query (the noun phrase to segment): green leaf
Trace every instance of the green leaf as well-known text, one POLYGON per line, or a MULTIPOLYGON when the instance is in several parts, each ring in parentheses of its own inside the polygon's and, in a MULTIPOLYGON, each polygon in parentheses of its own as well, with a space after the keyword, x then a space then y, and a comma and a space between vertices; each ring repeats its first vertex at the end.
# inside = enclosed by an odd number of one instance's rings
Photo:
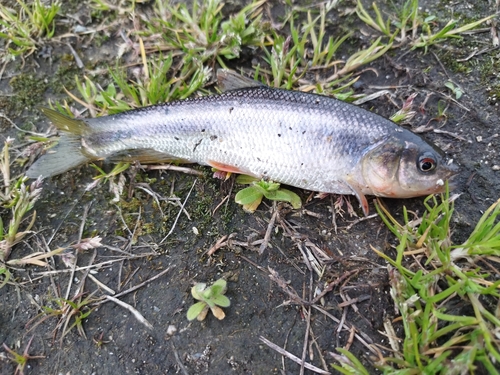
POLYGON ((230 302, 229 298, 224 295, 220 294, 219 295, 215 295, 211 300, 213 303, 217 305, 222 307, 226 307, 230 306, 230 302))
POLYGON ((235 199, 236 203, 243 205, 251 204, 252 203, 260 199, 261 200, 263 196, 263 194, 258 187, 254 186, 250 186, 250 187, 245 188, 240 191, 236 194, 235 199))
POLYGON ((0 281, 0 289, 4 287, 6 285, 10 278, 10 273, 8 269, 4 267, 3 267, 1 268, 0 269, 0 276, 4 275, 4 280, 0 281))
POLYGON ((191 293, 193 297, 194 298, 198 300, 203 300, 203 291, 205 290, 206 286, 206 284, 204 283, 199 283, 197 284, 191 288, 191 293))
POLYGON ((187 314, 187 318, 190 322, 191 321, 197 318, 198 315, 204 310, 207 305, 205 302, 197 302, 188 309, 187 314))
POLYGON ((227 288, 227 283, 224 279, 220 279, 215 282, 214 283, 209 289, 211 293, 209 298, 212 300, 219 295, 223 295, 226 292, 227 288))
POLYGON ((278 190, 269 192, 265 194, 266 198, 277 201, 283 201, 291 203, 294 209, 297 209, 301 207, 301 200, 299 196, 295 193, 289 190, 285 189, 280 189, 278 190))
POLYGON ((221 291, 220 294, 224 294, 227 289, 227 281, 224 279, 219 279, 213 283, 212 287, 221 287, 221 291))
POLYGON ((281 184, 270 181, 266 181, 262 180, 258 182, 254 185, 263 189, 263 191, 270 192, 278 190, 281 184))
POLYGON ((259 199, 249 204, 247 204, 243 205, 244 212, 245 211, 250 213, 254 213, 262 201, 263 197, 263 194, 259 199))
POLYGON ((235 181, 237 182, 235 183, 246 185, 250 185, 254 183, 255 182, 259 181, 259 179, 251 176, 245 175, 238 175, 235 181))

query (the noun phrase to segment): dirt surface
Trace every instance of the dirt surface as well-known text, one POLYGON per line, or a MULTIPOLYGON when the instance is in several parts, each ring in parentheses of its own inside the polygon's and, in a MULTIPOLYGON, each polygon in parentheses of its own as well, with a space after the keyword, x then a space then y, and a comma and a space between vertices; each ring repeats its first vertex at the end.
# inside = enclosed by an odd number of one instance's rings
MULTIPOLYGON (((160 277, 118 298, 137 309, 154 328, 149 330, 131 312, 111 301, 101 300, 82 322, 85 338, 74 327, 62 338, 64 319, 56 315, 41 321, 42 307, 57 309, 56 296, 65 296, 70 282, 69 300, 82 292, 94 300, 108 293, 82 271, 68 272, 60 257, 54 257, 50 269, 32 266, 12 271, 17 283, 0 289, 0 341, 21 353, 32 336, 29 354, 46 356, 29 362, 26 374, 231 374, 298 374, 301 367, 264 344, 260 336, 311 364, 330 371, 335 347, 346 347, 373 370, 369 343, 388 347, 382 321, 396 317, 389 291, 386 264, 370 249, 370 245, 393 255, 394 238, 378 217, 360 221, 348 215, 332 217, 332 207, 338 198, 311 199, 302 210, 292 211, 285 205, 274 206, 268 201, 251 216, 234 203, 234 178, 224 181, 213 179, 208 168, 193 167, 204 174, 198 177, 177 172, 140 171, 133 177, 129 172, 121 202, 109 203, 114 198, 105 183, 85 193, 96 171, 87 166, 43 182, 43 196, 37 203, 36 234, 15 248, 11 257, 19 258, 32 252, 65 247, 83 238, 99 235, 104 246, 76 254, 79 267, 94 265, 88 274, 118 294, 164 272, 160 277), (222 277, 226 278, 231 306, 225 309, 226 317, 222 322, 209 315, 204 322, 186 320, 186 311, 194 302, 189 290, 197 282, 212 282, 222 277), (143 188, 149 188, 162 197, 177 197, 181 200, 161 201, 160 207, 143 188), (269 246, 261 255, 258 250, 273 217, 269 246), (232 237, 210 257, 206 253, 224 236, 232 237), (307 304, 328 287, 333 287, 320 300, 307 304), (320 267, 321 278, 311 263, 312 255, 320 267), (185 213, 179 214, 179 202, 185 202, 185 213), (338 305, 350 299, 360 299, 352 304, 338 305)), ((428 52, 395 49, 369 66, 362 75, 355 91, 368 94, 387 88, 390 93, 362 106, 387 117, 396 112, 408 96, 415 92, 417 113, 408 128, 431 127, 422 135, 450 153, 462 171, 458 181, 454 234, 455 242, 464 241, 483 211, 500 196, 498 96, 500 92, 498 49, 492 49, 489 28, 458 41, 430 48, 428 52), (458 102, 452 99, 445 83, 450 79, 465 91, 458 102), (449 105, 446 118, 436 119, 439 100, 449 105)), ((60 86, 72 87, 74 74, 82 75, 65 43, 48 42, 43 54, 34 54, 26 60, 8 64, 0 82, 0 111, 23 129, 42 131, 49 125, 35 107, 50 98, 67 98, 60 86)), ((88 39, 68 38, 90 71, 115 64, 117 29, 105 31, 102 45, 88 39)), ((473 1, 438 2, 420 5, 441 20, 470 17, 473 1)), ((345 22, 356 31, 351 40, 353 51, 367 45, 372 30, 334 12, 330 18, 332 35, 339 36, 334 25, 345 22)), ((396 217, 400 218, 403 204, 416 213, 423 213, 422 199, 383 200, 396 217)), ((69 22, 74 26, 76 17, 92 26, 86 4, 68 6, 69 22)), ((17 145, 24 144, 23 136, 1 117, 2 139, 15 136, 17 145)), ((494 2, 474 2, 474 18, 494 13, 494 2)), ((0 362, 0 374, 14 373, 14 366, 4 358, 0 362)), ((285 11, 284 5, 270 2, 274 14, 285 11)), ((305 202, 312 193, 294 189, 305 202)), ((362 215, 355 200, 349 199, 358 214, 362 215)), ((355 7, 348 0, 339 7, 355 7)), ((232 61, 234 67, 247 62, 232 61)), ((8 213, 1 211, 5 224, 8 213)))

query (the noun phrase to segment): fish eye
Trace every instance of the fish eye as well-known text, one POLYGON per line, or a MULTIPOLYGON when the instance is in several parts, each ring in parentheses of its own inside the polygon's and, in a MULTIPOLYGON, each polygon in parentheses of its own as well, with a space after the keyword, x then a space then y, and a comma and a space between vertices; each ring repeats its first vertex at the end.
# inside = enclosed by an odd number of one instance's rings
POLYGON ((437 164, 436 161, 433 156, 428 153, 425 153, 419 157, 418 164, 420 171, 425 172, 429 172, 435 169, 437 164))

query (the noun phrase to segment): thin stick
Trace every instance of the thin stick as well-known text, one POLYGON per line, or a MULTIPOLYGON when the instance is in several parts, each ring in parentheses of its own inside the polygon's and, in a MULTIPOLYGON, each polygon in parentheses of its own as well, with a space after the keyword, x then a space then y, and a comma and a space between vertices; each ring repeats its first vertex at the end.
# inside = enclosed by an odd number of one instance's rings
MULTIPOLYGON (((355 337, 368 349, 373 353, 378 356, 378 353, 372 345, 366 342, 359 334, 355 334, 355 337)), ((334 321, 338 323, 341 321, 329 313, 325 310, 316 305, 311 306, 324 314, 334 321)), ((348 329, 348 324, 344 324, 346 330, 350 330, 350 326, 348 329)))
POLYGON ((148 329, 153 330, 153 326, 144 318, 140 312, 130 305, 122 301, 117 298, 108 295, 107 294, 106 299, 114 302, 120 306, 124 307, 126 309, 132 313, 137 320, 148 328, 148 329))
MULTIPOLYGON (((164 270, 158 274, 147 280, 120 293, 116 294, 116 298, 123 296, 136 290, 153 281, 167 273, 171 268, 172 267, 169 267, 164 270)), ((109 300, 103 300, 101 301, 96 303, 96 305, 100 305, 107 302, 109 300)))
POLYGON ((259 339, 268 346, 282 355, 285 356, 300 365, 302 365, 306 368, 317 373, 326 375, 330 375, 331 373, 301 360, 301 359, 285 350, 268 340, 262 336, 260 336, 259 339))
POLYGON ((203 173, 199 171, 195 170, 191 168, 175 166, 176 165, 147 165, 142 167, 148 170, 171 170, 180 172, 193 175, 199 176, 203 176, 203 173))
POLYGON ((349 230, 355 225, 359 223, 367 220, 370 219, 374 218, 378 216, 378 213, 373 214, 368 216, 362 217, 353 221, 353 222, 346 227, 345 226, 345 230, 349 230))
POLYGON ((95 277, 91 274, 90 273, 86 276, 90 279, 101 288, 108 292, 109 293, 114 295, 116 292, 112 289, 101 282, 95 277))
POLYGON ((166 236, 162 239, 159 244, 162 244, 173 232, 176 226, 178 220, 184 209, 185 205, 186 204, 197 181, 197 179, 195 179, 191 188, 180 209, 172 226, 170 230, 166 236))
MULTIPOLYGON (((307 350, 309 338, 310 329, 311 321, 311 308, 309 305, 308 307, 302 306, 303 310, 307 315, 305 335, 304 340, 302 356, 302 362, 300 371, 300 375, 304 375, 304 369, 305 359, 307 354, 307 350)), ((310 271, 309 295, 308 301, 309 299, 309 302, 312 298, 313 277, 314 278, 312 271, 310 271)))
MULTIPOLYGON (((78 251, 75 251, 75 259, 73 264, 72 265, 71 269, 72 271, 69 280, 65 296, 66 301, 69 297, 70 292, 74 278, 76 266, 77 266, 78 255, 78 251)), ((92 202, 91 202, 85 206, 83 212, 80 228, 79 227, 79 232, 78 243, 80 243, 82 236, 85 224, 86 219, 92 202)), ((89 264, 91 265, 93 261, 94 260, 89 264)), ((80 284, 83 285, 83 282, 80 284)))
POLYGON ((261 255, 268 246, 274 225, 278 214, 278 210, 276 207, 276 203, 274 200, 273 205, 273 211, 274 211, 268 226, 265 234, 264 239, 259 248, 259 255, 261 255))
POLYGON ((184 375, 189 375, 186 368, 180 359, 177 351, 173 343, 171 341, 171 346, 174 353, 174 356, 177 363, 184 375))
MULTIPOLYGON (((118 262, 123 261, 125 258, 118 258, 120 259, 115 259, 98 263, 97 264, 78 267, 75 268, 75 271, 80 271, 88 269, 97 268, 118 262)), ((70 269, 59 269, 61 270, 57 270, 38 272, 32 274, 35 276, 44 276, 71 272, 74 270, 70 269)), ((146 253, 136 256, 132 256, 126 259, 138 259, 151 256, 158 255, 153 253, 146 253)))

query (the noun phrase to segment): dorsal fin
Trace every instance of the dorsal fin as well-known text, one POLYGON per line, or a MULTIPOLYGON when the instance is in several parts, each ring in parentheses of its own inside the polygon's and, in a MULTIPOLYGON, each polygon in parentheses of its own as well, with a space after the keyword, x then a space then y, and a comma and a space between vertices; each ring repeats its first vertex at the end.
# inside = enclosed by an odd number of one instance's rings
POLYGON ((265 85, 259 82, 241 75, 233 70, 223 69, 217 69, 217 76, 218 86, 222 92, 239 89, 249 88, 256 87, 266 87, 265 85))
POLYGON ((46 116, 47 116, 54 126, 55 126, 60 130, 69 133, 69 134, 82 136, 91 132, 89 125, 82 119, 77 119, 71 118, 60 113, 56 111, 46 107, 39 107, 40 111, 46 116))

